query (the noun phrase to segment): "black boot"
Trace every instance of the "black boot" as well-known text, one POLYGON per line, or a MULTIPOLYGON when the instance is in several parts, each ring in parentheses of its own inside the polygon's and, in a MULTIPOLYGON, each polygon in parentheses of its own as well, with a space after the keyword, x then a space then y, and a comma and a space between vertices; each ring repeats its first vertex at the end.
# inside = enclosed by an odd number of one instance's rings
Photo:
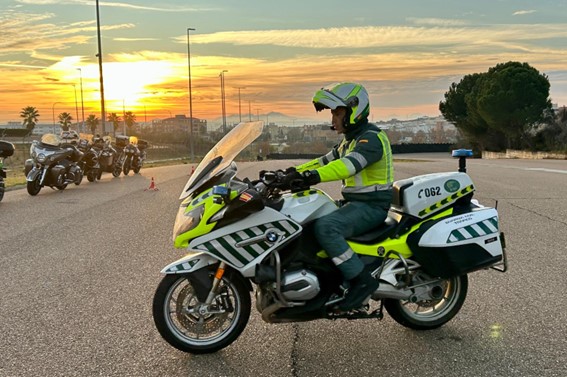
POLYGON ((350 281, 350 287, 343 302, 339 303, 339 308, 344 311, 349 311, 360 307, 365 299, 378 288, 379 282, 371 276, 371 274, 367 271, 362 271, 361 273, 350 281))

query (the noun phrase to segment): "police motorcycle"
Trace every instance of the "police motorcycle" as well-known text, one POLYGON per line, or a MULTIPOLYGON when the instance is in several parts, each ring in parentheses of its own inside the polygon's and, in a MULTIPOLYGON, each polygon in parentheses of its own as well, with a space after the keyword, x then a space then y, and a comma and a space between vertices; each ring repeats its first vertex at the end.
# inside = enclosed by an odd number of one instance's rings
POLYGON ((0 202, 3 199, 5 191, 5 180, 7 176, 6 171, 4 168, 4 159, 9 157, 14 154, 15 148, 13 144, 6 141, 0 141, 0 202))
POLYGON ((466 298, 468 287, 467 273, 490 268, 503 272, 507 269, 503 234, 500 230, 497 209, 482 205, 472 198, 475 186, 466 172, 465 159, 469 153, 458 152, 460 171, 422 175, 394 182, 394 195, 387 221, 376 229, 348 240, 350 246, 359 256, 372 276, 379 281, 379 286, 360 308, 346 312, 341 311, 338 304, 343 300, 347 289, 340 273, 318 244, 313 234, 313 221, 338 209, 336 202, 320 189, 300 186, 285 187, 283 171, 261 172, 259 180, 238 179, 234 157, 262 133, 262 122, 240 123, 208 152, 186 184, 180 196, 181 202, 173 230, 174 247, 188 250, 187 255, 163 268, 164 277, 156 289, 153 301, 153 318, 159 333, 172 346, 182 351, 199 354, 218 351, 235 341, 247 325, 252 305, 250 294, 255 290, 255 306, 264 321, 270 323, 293 322, 321 319, 382 319, 384 310, 401 325, 416 330, 435 329, 445 324, 459 312, 466 298))
POLYGON ((81 183, 83 176, 83 172, 80 167, 79 163, 83 155, 68 139, 65 135, 58 136, 54 134, 44 134, 40 141, 34 140, 30 148, 30 159, 25 160, 25 172, 27 183, 27 190, 30 195, 34 196, 38 194, 44 186, 48 186, 53 189, 64 190, 68 184, 73 183, 77 185, 81 183))
POLYGON ((78 149, 83 153, 83 157, 79 163, 79 165, 83 171, 84 176, 86 176, 89 182, 93 182, 101 178, 101 170, 99 162, 99 156, 100 152, 96 149, 92 143, 85 139, 80 139, 78 143, 78 149))
POLYGON ((129 137, 120 135, 116 136, 115 147, 116 153, 116 157, 113 168, 112 173, 113 177, 119 177, 123 170, 127 155, 125 150, 129 143, 129 137))

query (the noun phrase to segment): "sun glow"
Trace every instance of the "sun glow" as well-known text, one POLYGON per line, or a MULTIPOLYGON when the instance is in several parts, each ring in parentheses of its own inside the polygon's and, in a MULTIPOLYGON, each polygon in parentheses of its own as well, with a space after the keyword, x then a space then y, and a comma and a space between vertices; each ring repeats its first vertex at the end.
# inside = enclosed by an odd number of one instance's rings
POLYGON ((162 85, 174 77, 174 68, 170 62, 144 61, 139 61, 135 62, 122 62, 108 63, 104 65, 104 80, 105 100, 112 101, 126 101, 131 105, 138 106, 142 105, 142 100, 150 95, 151 87, 158 84, 162 85))

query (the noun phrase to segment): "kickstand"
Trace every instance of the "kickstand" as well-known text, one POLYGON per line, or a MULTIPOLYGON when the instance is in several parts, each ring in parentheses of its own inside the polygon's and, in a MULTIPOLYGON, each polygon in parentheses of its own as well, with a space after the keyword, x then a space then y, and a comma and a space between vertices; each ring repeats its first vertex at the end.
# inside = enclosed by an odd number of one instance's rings
POLYGON ((383 314, 383 306, 384 308, 383 300, 380 300, 380 305, 378 309, 374 310, 371 314, 371 316, 373 316, 380 320, 382 320, 384 315, 383 314))

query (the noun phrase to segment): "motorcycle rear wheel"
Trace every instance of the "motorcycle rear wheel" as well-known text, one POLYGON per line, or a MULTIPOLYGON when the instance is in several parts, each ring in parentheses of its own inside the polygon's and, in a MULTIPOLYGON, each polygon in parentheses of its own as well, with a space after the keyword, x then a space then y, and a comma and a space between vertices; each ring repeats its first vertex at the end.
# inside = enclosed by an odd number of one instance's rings
POLYGON ((465 300, 468 289, 468 279, 467 275, 463 275, 447 279, 443 283, 444 289, 443 296, 437 300, 430 300, 413 303, 407 300, 402 300, 388 299, 384 300, 384 306, 389 314, 395 321, 404 326, 416 330, 428 330, 435 329, 440 327, 452 319, 460 310, 465 300))
POLYGON ((158 286, 154 296, 153 305, 153 315, 155 324, 162 337, 172 346, 182 351, 197 354, 213 353, 228 346, 237 339, 246 326, 249 319, 251 307, 251 300, 245 281, 239 274, 225 274, 220 282, 218 292, 211 305, 207 308, 197 299, 194 289, 186 275, 166 275, 158 286), (203 314, 198 309, 204 309, 203 314))
POLYGON ((0 178, 0 200, 1 202, 4 196, 5 189, 5 185, 3 180, 4 179, 0 178))

